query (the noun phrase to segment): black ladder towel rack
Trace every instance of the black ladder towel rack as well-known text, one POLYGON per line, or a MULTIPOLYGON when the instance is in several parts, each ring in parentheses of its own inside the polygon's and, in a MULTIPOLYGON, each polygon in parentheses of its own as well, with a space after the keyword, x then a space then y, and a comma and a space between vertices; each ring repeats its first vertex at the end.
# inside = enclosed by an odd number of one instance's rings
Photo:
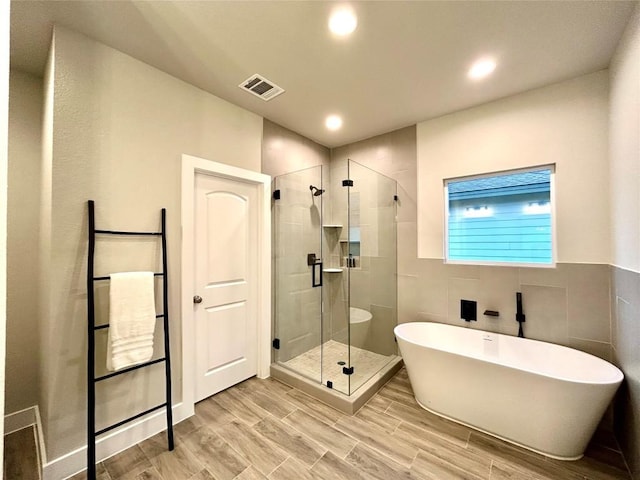
POLYGON ((166 409, 167 432, 169 450, 174 450, 171 392, 171 380, 169 334, 168 288, 166 233, 166 209, 161 209, 161 232, 143 232, 100 230, 95 229, 95 221, 94 200, 88 200, 88 258, 87 277, 88 339, 87 410, 88 414, 87 475, 88 480, 96 480, 96 461, 95 442, 97 436, 112 430, 152 412, 164 408, 166 409), (109 276, 94 277, 94 259, 96 235, 153 236, 161 236, 162 250, 162 271, 153 275, 163 277, 163 312, 155 318, 163 318, 164 340, 164 357, 139 364, 98 377, 95 374, 95 332, 101 329, 108 328, 109 324, 95 326, 95 311, 94 282, 109 280, 109 276), (165 362, 165 380, 166 402, 144 411, 97 431, 95 425, 95 383, 155 364, 165 362))

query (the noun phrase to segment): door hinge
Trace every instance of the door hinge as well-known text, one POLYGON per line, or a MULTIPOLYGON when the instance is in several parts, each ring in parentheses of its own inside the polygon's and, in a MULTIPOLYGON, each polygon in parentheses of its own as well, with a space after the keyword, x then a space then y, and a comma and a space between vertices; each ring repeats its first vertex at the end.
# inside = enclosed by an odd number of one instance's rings
POLYGON ((353 180, 347 179, 342 181, 342 186, 345 187, 353 187, 354 185, 354 184, 353 180))
POLYGON ((398 195, 394 195, 393 197, 394 201, 398 201, 399 199, 398 195))
POLYGON ((326 384, 328 388, 332 389, 333 387, 333 382, 331 381, 327 381, 327 384, 326 384))
POLYGON ((281 191, 279 189, 275 189, 273 193, 273 199, 276 200, 280 200, 281 198, 281 191))
POLYGON ((273 338, 272 344, 273 348, 277 350, 280 349, 280 340, 279 338, 275 338, 274 340, 273 338))
POLYGON ((354 372, 354 368, 353 366, 351 367, 343 367, 343 374, 348 375, 352 375, 354 372))

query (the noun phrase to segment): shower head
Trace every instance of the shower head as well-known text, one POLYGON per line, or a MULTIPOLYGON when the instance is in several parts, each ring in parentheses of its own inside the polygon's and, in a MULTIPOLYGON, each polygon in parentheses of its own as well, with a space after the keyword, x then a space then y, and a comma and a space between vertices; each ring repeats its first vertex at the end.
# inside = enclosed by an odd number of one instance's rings
POLYGON ((322 195, 325 191, 324 189, 319 189, 316 187, 312 185, 310 185, 310 189, 313 194, 313 196, 318 196, 322 195))

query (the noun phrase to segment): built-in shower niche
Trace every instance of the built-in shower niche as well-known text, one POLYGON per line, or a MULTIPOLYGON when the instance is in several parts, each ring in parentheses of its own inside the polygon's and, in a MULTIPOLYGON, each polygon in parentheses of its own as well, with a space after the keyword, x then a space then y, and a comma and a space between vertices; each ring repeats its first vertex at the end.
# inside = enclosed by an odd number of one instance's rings
POLYGON ((273 375, 326 401, 350 414, 360 406, 401 366, 392 332, 396 324, 396 181, 352 161, 332 162, 330 169, 320 166, 279 176, 274 179, 274 189, 280 191, 274 203, 274 331, 280 347, 274 350, 273 375), (307 259, 311 252, 322 262, 322 286, 313 286, 313 273, 307 259))
POLYGON ((357 242, 346 240, 342 240, 344 241, 340 241, 340 266, 343 268, 361 268, 360 251, 360 244, 359 239, 357 242))

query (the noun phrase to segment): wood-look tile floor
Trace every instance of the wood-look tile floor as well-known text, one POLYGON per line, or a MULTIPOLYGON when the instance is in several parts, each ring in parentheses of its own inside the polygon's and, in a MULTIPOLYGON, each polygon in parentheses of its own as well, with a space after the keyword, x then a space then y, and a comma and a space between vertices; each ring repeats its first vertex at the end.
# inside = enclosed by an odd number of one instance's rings
MULTIPOLYGON (((345 415, 302 393, 272 379, 262 380, 252 378, 197 404, 196 415, 175 426, 176 447, 173 452, 166 451, 166 436, 161 433, 99 464, 99 480, 300 480, 371 479, 388 480, 401 479, 574 480, 609 480, 630 478, 614 439, 604 434, 597 434, 583 459, 575 462, 556 461, 511 445, 426 412, 416 404, 405 370, 403 369, 354 416, 345 415)), ((77 474, 72 480, 85 479, 85 474, 77 474)))
POLYGON ((39 464, 37 452, 35 427, 31 426, 5 435, 4 440, 4 461, 3 470, 5 479, 13 479, 36 480, 40 478, 39 473, 39 464))

